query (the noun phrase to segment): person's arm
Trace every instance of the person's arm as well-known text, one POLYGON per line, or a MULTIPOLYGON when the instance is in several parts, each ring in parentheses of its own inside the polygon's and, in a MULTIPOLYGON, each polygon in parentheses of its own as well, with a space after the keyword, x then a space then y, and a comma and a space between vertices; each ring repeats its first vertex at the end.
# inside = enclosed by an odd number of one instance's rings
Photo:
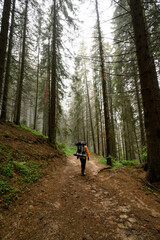
POLYGON ((89 147, 85 146, 85 150, 89 161, 89 153, 88 148, 89 147))

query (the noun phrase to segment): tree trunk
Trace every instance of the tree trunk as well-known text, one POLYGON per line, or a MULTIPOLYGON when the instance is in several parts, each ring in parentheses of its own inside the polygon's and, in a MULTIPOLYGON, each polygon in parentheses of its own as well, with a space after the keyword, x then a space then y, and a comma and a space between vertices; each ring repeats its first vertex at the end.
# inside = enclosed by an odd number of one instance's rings
MULTIPOLYGON (((110 76, 108 78, 108 89, 110 94, 109 99, 110 114, 111 120, 110 118, 111 126, 111 139, 112 151, 111 151, 114 158, 116 158, 116 147, 115 134, 114 123, 113 110, 112 95, 112 91, 113 93, 112 88, 112 84, 110 76)), ((110 73, 110 70, 109 71, 110 73)))
POLYGON ((147 35, 142 7, 140 0, 130 0, 130 4, 132 20, 134 32, 138 63, 139 70, 140 76, 141 90, 143 103, 144 113, 144 117, 146 133, 147 144, 148 166, 147 178, 150 182, 155 181, 160 181, 160 94, 157 77, 156 71, 154 63, 153 57, 150 56, 149 48, 147 39, 147 35))
POLYGON ((5 60, 7 44, 8 35, 9 21, 11 5, 11 0, 4 0, 4 3, 2 17, 1 27, 0 38, 0 99, 1 101, 2 90, 3 80, 4 70, 5 60))
MULTIPOLYGON (((37 121, 37 115, 38 101, 38 97, 39 83, 39 67, 40 69, 39 64, 39 59, 40 49, 38 45, 38 59, 37 72, 37 76, 36 91, 36 102, 35 106, 34 121, 34 125, 33 129, 36 129, 37 121)), ((38 44, 39 46, 39 43, 38 44)))
MULTIPOLYGON (((99 105, 100 109, 99 107, 100 117, 100 127, 101 135, 101 139, 102 153, 103 158, 104 156, 104 147, 103 134, 103 129, 102 116, 102 106, 100 107, 99 105)), ((102 104, 101 103, 101 105, 102 105, 102 104)))
MULTIPOLYGON (((86 139, 88 147, 88 149, 90 145, 89 141, 89 137, 88 124, 88 112, 87 103, 86 105, 86 139)), ((87 96, 86 98, 86 103, 87 101, 87 96)))
POLYGON ((94 93, 95 97, 95 116, 96 122, 97 136, 97 143, 98 151, 98 155, 100 155, 100 140, 99 125, 99 102, 97 90, 96 83, 94 83, 94 91, 95 95, 94 93))
POLYGON ((26 38, 27 22, 28 6, 28 0, 26 0, 25 3, 25 9, 24 22, 23 35, 23 39, 22 54, 22 58, 21 67, 19 83, 18 90, 17 107, 17 109, 15 122, 18 126, 20 123, 21 107, 22 92, 23 88, 24 73, 25 61, 26 44, 26 38))
POLYGON ((57 63, 56 54, 56 46, 57 24, 57 13, 56 4, 56 0, 53 0, 53 27, 52 48, 52 68, 51 85, 51 99, 49 117, 49 139, 51 143, 55 144, 56 140, 56 84, 57 79, 56 68, 56 61, 57 63))
POLYGON ((102 42, 101 32, 100 25, 99 15, 98 6, 98 0, 95 0, 96 6, 97 20, 99 40, 99 47, 101 63, 101 67, 102 81, 103 97, 104 109, 105 125, 106 141, 106 148, 107 163, 108 165, 112 165, 110 156, 111 154, 111 146, 110 129, 109 111, 109 109, 107 95, 106 79, 104 63, 104 58, 102 42))
POLYGON ((4 87, 3 97, 2 108, 1 119, 6 120, 7 107, 8 95, 9 80, 10 70, 11 55, 12 51, 13 41, 14 23, 15 13, 15 6, 16 0, 13 0, 12 15, 10 31, 9 40, 8 53, 7 57, 6 70, 5 80, 4 87))
POLYGON ((90 100, 89 91, 88 87, 87 76, 85 76, 86 80, 86 84, 87 94, 88 101, 89 111, 90 121, 91 127, 92 139, 93 143, 94 153, 96 153, 95 137, 94 134, 93 122, 92 117, 91 107, 90 100))
POLYGON ((85 130, 85 126, 84 115, 84 111, 82 109, 82 125, 83 133, 83 137, 84 141, 86 141, 85 130))
POLYGON ((48 63, 47 70, 47 77, 44 83, 44 100, 43 117, 43 133, 46 137, 48 135, 49 127, 49 119, 50 103, 50 38, 48 41, 48 61, 47 65, 48 63))
MULTIPOLYGON (((138 81, 136 74, 135 73, 134 80, 136 92, 136 96, 138 109, 139 120, 140 126, 141 142, 141 148, 146 145, 145 140, 145 134, 143 121, 143 117, 142 113, 141 104, 139 92, 138 81)), ((136 72, 135 69, 134 72, 136 72)))

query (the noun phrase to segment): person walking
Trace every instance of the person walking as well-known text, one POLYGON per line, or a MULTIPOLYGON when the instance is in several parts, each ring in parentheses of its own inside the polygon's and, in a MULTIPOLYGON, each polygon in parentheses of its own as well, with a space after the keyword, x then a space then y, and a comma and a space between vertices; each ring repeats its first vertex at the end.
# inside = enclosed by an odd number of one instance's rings
POLYGON ((86 159, 87 157, 89 161, 89 153, 87 145, 86 146, 85 144, 84 149, 85 147, 86 157, 80 157, 81 165, 81 176, 85 176, 85 172, 84 174, 85 170, 86 163, 86 159))

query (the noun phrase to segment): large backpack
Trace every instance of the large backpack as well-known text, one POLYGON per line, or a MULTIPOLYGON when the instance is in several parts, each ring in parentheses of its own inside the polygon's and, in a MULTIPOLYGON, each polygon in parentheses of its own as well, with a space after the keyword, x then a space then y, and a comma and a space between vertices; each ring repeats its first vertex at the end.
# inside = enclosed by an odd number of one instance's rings
POLYGON ((85 141, 81 141, 74 144, 77 146, 77 151, 76 156, 79 157, 86 157, 86 153, 85 148, 86 142, 85 141))

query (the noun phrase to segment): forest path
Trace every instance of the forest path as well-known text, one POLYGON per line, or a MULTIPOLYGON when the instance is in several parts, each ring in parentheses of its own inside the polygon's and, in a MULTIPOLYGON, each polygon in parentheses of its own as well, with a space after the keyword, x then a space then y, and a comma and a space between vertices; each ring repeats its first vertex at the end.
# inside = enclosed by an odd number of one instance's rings
POLYGON ((91 155, 90 160, 86 165, 86 176, 82 177, 80 174, 80 161, 73 156, 69 157, 66 162, 62 166, 55 169, 54 164, 47 175, 38 181, 31 190, 20 202, 20 200, 11 207, 10 211, 6 210, 5 216, 2 227, 1 235, 0 239, 5 240, 97 240, 112 240, 116 239, 123 240, 160 240, 160 234, 157 228, 160 224, 160 207, 155 196, 147 195, 142 187, 142 183, 135 178, 135 173, 133 170, 133 175, 122 168, 117 171, 103 169, 105 166, 94 160, 95 155, 91 155))

